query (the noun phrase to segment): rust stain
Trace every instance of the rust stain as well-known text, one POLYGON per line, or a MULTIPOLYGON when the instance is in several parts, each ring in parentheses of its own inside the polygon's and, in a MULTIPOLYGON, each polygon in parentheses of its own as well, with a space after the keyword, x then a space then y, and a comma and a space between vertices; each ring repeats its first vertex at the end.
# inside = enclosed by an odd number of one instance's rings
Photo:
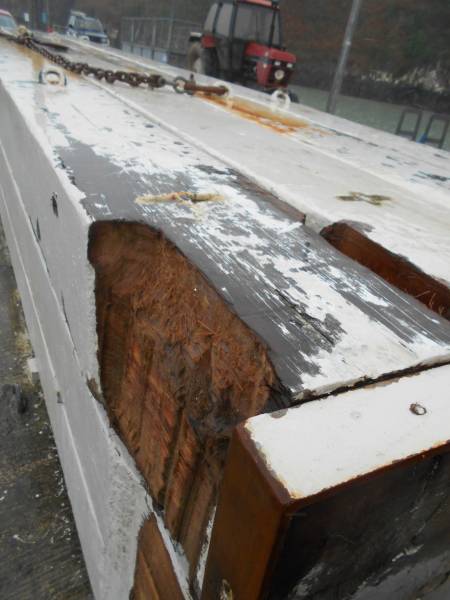
MULTIPOLYGON (((322 135, 327 135, 327 132, 319 128, 311 126, 308 122, 294 116, 290 116, 265 107, 258 103, 238 98, 225 98, 202 92, 198 92, 194 95, 201 97, 206 101, 222 107, 228 111, 260 125, 278 133, 285 134, 289 134, 294 133, 300 130, 318 133, 322 135)), ((25 53, 31 58, 34 68, 39 72, 44 65, 49 63, 41 55, 34 52, 25 47, 19 46, 19 51, 25 53)), ((148 73, 141 68, 135 68, 133 71, 147 76, 148 73)), ((72 72, 67 72, 67 76, 81 77, 72 72)))
POLYGON ((33 69, 35 74, 35 81, 38 82, 39 78, 39 74, 42 69, 47 68, 51 68, 60 69, 64 74, 68 80, 73 77, 76 78, 81 78, 81 76, 76 73, 70 71, 53 63, 42 55, 32 50, 25 46, 20 45, 16 45, 15 48, 19 52, 20 52, 29 58, 32 64, 33 69))
POLYGON ((32 51, 25 46, 19 45, 14 45, 14 48, 19 52, 30 58, 34 69, 37 73, 42 69, 45 64, 48 64, 48 62, 42 55, 32 51))
POLYGON ((279 133, 286 134, 294 133, 299 130, 306 130, 325 133, 319 129, 313 127, 307 122, 296 117, 278 113, 257 103, 237 98, 227 98, 215 97, 208 95, 201 95, 205 100, 213 104, 219 105, 229 111, 249 120, 279 133))

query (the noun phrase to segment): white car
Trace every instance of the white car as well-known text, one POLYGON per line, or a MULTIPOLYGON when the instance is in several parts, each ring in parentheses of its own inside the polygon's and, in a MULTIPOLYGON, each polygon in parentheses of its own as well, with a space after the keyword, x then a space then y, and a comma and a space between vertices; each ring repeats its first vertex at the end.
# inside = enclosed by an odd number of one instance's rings
POLYGON ((16 22, 13 16, 8 12, 4 10, 0 9, 0 31, 9 34, 16 34, 18 27, 16 22))

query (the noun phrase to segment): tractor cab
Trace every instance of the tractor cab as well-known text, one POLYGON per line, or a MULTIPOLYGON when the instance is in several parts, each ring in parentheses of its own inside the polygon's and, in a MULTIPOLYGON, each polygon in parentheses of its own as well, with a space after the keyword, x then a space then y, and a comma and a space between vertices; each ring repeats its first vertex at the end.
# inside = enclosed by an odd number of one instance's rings
POLYGON ((282 39, 280 7, 277 0, 224 0, 213 3, 205 22, 203 34, 191 34, 191 47, 188 58, 188 66, 192 70, 268 91, 287 87, 295 67, 296 57, 283 48, 282 39))

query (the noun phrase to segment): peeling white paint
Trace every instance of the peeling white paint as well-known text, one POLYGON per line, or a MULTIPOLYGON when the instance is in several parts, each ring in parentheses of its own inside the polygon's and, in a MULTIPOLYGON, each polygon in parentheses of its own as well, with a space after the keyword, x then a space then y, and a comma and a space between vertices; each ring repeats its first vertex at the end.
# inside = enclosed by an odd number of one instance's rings
MULTIPOLYGON (((417 363, 427 363, 441 355, 441 360, 450 353, 450 348, 416 332, 408 345, 398 339, 396 334, 357 309, 343 295, 346 289, 358 292, 362 301, 370 304, 381 313, 387 305, 386 300, 372 292, 361 278, 348 281, 341 271, 336 282, 336 269, 330 265, 330 278, 324 277, 323 272, 306 272, 308 265, 324 259, 311 253, 306 264, 295 250, 295 232, 303 226, 288 219, 276 219, 250 198, 248 194, 228 184, 229 176, 222 163, 187 144, 180 143, 172 134, 157 126, 147 128, 148 120, 120 104, 105 90, 83 79, 71 78, 66 93, 46 93, 47 86, 39 87, 38 92, 27 86, 14 86, 14 95, 26 111, 30 128, 44 130, 39 135, 68 148, 75 142, 85 144, 97 155, 116 165, 118 169, 139 179, 144 185, 155 186, 155 181, 171 178, 175 186, 187 176, 196 193, 217 195, 224 199, 219 205, 213 202, 195 205, 189 213, 183 203, 166 203, 171 219, 192 220, 190 243, 209 248, 213 254, 220 247, 222 260, 217 265, 226 276, 233 272, 235 257, 240 257, 241 268, 248 269, 250 279, 265 281, 268 267, 278 272, 286 282, 292 282, 283 292, 294 302, 307 307, 308 316, 321 322, 331 313, 341 325, 343 333, 331 356, 328 351, 318 351, 314 360, 319 372, 314 375, 304 374, 298 366, 298 377, 302 379, 304 388, 322 393, 337 386, 364 378, 375 378, 384 373, 388 364, 395 364, 397 371, 417 363), (223 228, 221 211, 226 211, 228 221, 235 224, 242 231, 239 235, 223 228), (286 239, 286 252, 280 253, 270 242, 274 239, 286 239), (362 331, 370 338, 370 354, 360 355, 369 345, 360 339, 362 331), (217 173, 212 183, 210 172, 198 168, 206 165, 217 173), (266 238, 255 233, 255 223, 268 234, 266 238), (115 115, 113 128, 111 122, 112 111, 115 115), (60 140, 62 131, 66 140, 60 140), (246 258, 252 258, 252 265, 246 258), (45 107, 44 114, 39 108, 45 107)), ((26 57, 21 57, 13 74, 6 73, 5 80, 32 77, 32 67, 26 57)), ((152 223, 154 206, 142 205, 142 211, 152 223)), ((267 300, 276 293, 268 280, 266 290, 267 300)), ((176 94, 170 91, 165 93, 169 99, 176 94)), ((259 301, 266 302, 266 298, 262 296, 259 301)))
MULTIPOLYGON (((149 94, 148 90, 104 85, 105 90, 122 98, 151 118, 235 168, 306 214, 308 222, 318 228, 340 220, 348 220, 369 225, 367 236, 391 251, 405 257, 425 272, 450 284, 450 213, 448 206, 450 191, 450 153, 419 144, 300 105, 292 104, 288 114, 301 118, 307 125, 291 135, 281 135, 200 98, 189 99, 189 119, 185 119, 186 99, 168 91, 149 94), (338 198, 353 192, 388 196, 393 200, 381 206, 372 206, 364 202, 344 202, 338 198), (242 136, 242 141, 236 145, 237 136, 242 136)), ((97 54, 96 64, 111 69, 111 62, 119 59, 120 53, 107 49, 89 49, 90 59, 97 54)), ((238 86, 233 87, 238 98, 255 101, 268 109, 271 103, 264 95, 238 86)), ((176 69, 131 56, 129 63, 167 73, 177 73, 176 69)), ((78 50, 81 61, 87 59, 79 44, 70 42, 78 50)))
POLYGON ((206 568, 206 564, 210 545, 213 526, 217 507, 214 507, 212 513, 208 522, 205 538, 202 548, 197 569, 196 576, 196 581, 198 590, 202 590, 206 568))

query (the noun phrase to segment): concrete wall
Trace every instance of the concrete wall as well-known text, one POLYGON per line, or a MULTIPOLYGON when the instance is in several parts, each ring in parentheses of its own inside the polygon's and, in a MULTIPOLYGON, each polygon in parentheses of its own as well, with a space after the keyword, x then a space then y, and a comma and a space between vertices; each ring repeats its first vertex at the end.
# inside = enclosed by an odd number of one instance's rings
POLYGON ((2 85, 0 91, 0 210, 30 334, 37 358, 48 409, 58 448, 92 585, 97 599, 122 600, 127 597, 133 581, 137 534, 148 507, 144 487, 123 445, 110 427, 103 408, 90 392, 87 381, 97 379, 95 306, 93 292, 94 273, 87 259, 87 247, 89 220, 78 202, 80 193, 71 184, 63 169, 54 165, 50 150, 33 135, 33 127, 23 119, 2 85), (56 194, 57 217, 50 199, 56 194))

